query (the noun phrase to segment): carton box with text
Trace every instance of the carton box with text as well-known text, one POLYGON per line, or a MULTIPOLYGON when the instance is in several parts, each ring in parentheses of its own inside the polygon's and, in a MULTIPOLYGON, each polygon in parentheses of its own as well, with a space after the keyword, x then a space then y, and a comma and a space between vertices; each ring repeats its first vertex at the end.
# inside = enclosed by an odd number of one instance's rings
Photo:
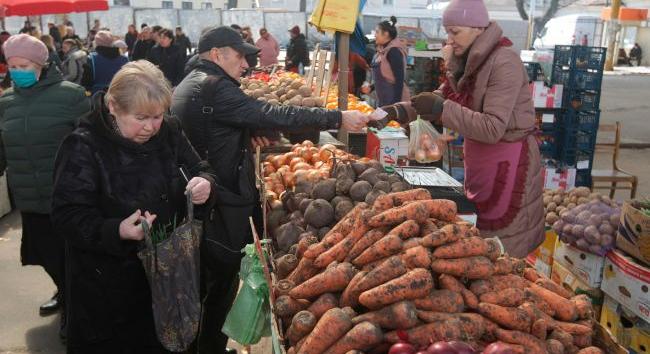
POLYGON ((612 251, 607 254, 604 269, 604 276, 601 289, 608 295, 645 321, 650 323, 650 268, 646 267, 636 262, 631 258, 618 251, 612 251))
POLYGON ((633 257, 650 265, 650 216, 645 213, 628 202, 625 202, 622 208, 620 221, 617 238, 617 247, 633 257))
POLYGON ((529 84, 534 103, 534 108, 561 108, 563 99, 563 85, 556 84, 551 87, 546 86, 543 81, 536 81, 529 84))
POLYGON ((600 256, 585 252, 578 249, 561 241, 558 241, 554 256, 554 261, 559 263, 581 280, 588 286, 594 288, 598 288, 601 283, 603 275, 603 268, 605 261, 605 257, 600 256))
POLYGON ((409 138, 401 131, 387 131, 371 132, 369 131, 367 136, 366 151, 366 157, 378 160, 384 167, 391 167, 408 165, 408 152, 409 138))
POLYGON ((551 276, 551 269, 553 265, 553 257, 556 246, 558 240, 558 236, 552 229, 548 229, 545 233, 545 241, 536 249, 527 256, 527 260, 539 273, 549 277, 551 276))
POLYGON ((559 169, 555 168, 544 168, 542 172, 543 172, 544 184, 544 188, 554 190, 563 189, 567 191, 575 187, 576 173, 576 169, 574 168, 559 169))
POLYGON ((555 262, 553 265, 551 279, 558 284, 562 285, 566 289, 578 295, 583 294, 587 295, 591 300, 594 310, 596 319, 600 318, 601 309, 603 304, 603 293, 600 288, 596 288, 590 287, 559 263, 555 262))

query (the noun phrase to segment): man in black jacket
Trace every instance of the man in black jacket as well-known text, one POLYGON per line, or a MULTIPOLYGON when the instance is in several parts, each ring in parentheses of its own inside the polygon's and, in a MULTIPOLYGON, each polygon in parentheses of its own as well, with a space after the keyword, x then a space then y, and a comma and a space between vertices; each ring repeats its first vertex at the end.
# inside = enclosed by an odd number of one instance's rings
MULTIPOLYGON (((348 111, 344 112, 288 106, 273 106, 245 95, 239 87, 239 78, 248 67, 245 56, 259 52, 257 48, 245 42, 236 30, 226 26, 209 29, 201 37, 198 45, 199 61, 188 75, 175 89, 172 100, 172 113, 182 120, 185 133, 201 157, 209 162, 216 172, 218 188, 215 193, 217 206, 210 215, 222 211, 220 204, 224 196, 220 190, 228 193, 256 195, 252 170, 248 171, 246 167, 251 165, 250 140, 251 131, 258 129, 270 129, 296 131, 305 130, 321 130, 342 128, 351 131, 358 131, 368 123, 368 117, 358 112, 348 111)), ((200 332, 197 341, 198 350, 203 353, 224 353, 227 337, 221 333, 221 328, 237 291, 241 244, 228 244, 230 252, 213 244, 226 244, 230 235, 216 235, 223 238, 207 244, 202 245, 201 270, 204 292, 203 315, 200 332)), ((252 242, 251 235, 246 235, 244 243, 252 242)), ((244 216, 244 221, 255 212, 244 216)))
POLYGON ((169 29, 163 29, 159 31, 159 41, 151 50, 148 60, 157 66, 164 73, 165 77, 172 85, 173 88, 180 83, 184 76, 184 67, 187 59, 186 56, 186 50, 181 48, 175 41, 173 32, 169 29))
POLYGON ((287 70, 298 73, 306 67, 310 65, 309 53, 305 36, 301 32, 299 26, 295 25, 289 31, 291 37, 290 42, 287 47, 286 58, 286 65, 287 70))
POLYGON ((140 38, 136 41, 134 45, 133 52, 130 52, 130 60, 134 61, 144 59, 148 59, 152 48, 157 43, 152 39, 151 28, 145 26, 140 33, 140 38))

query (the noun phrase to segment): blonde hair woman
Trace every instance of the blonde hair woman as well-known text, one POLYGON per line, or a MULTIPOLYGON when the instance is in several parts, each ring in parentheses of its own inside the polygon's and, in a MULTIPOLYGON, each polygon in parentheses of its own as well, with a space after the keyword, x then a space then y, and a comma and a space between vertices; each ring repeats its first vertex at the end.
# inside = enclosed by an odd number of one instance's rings
POLYGON ((68 334, 68 353, 157 353, 164 352, 156 337, 154 327, 149 286, 141 263, 137 257, 138 245, 144 236, 140 223, 144 220, 153 225, 152 230, 171 230, 171 225, 181 222, 186 213, 184 191, 191 190, 194 204, 204 204, 209 198, 214 177, 193 149, 175 119, 166 116, 171 100, 171 89, 160 70, 146 60, 128 63, 115 75, 105 95, 99 94, 94 97, 94 111, 63 143, 57 156, 52 219, 55 226, 67 240, 69 281, 68 334))

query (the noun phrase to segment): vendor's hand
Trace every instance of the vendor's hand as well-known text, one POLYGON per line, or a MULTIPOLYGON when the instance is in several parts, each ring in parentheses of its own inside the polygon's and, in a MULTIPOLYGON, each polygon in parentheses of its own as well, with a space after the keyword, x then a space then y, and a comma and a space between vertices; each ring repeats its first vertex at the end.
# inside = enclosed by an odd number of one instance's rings
POLYGON ((206 179, 202 177, 193 177, 188 183, 186 187, 186 191, 190 191, 192 195, 192 203, 196 205, 201 205, 205 203, 209 198, 211 190, 211 186, 210 182, 206 179))
POLYGON ((138 209, 131 215, 122 221, 119 226, 119 235, 122 240, 127 240, 140 241, 144 239, 144 233, 141 224, 144 219, 151 227, 157 216, 155 214, 151 214, 147 211, 143 216, 140 209, 138 209))
POLYGON ((435 121, 439 120, 442 114, 443 110, 443 105, 445 101, 443 97, 431 92, 423 92, 411 98, 411 105, 416 111, 419 115, 429 115, 433 116, 429 120, 435 121))
POLYGON ((371 92, 371 88, 369 84, 366 82, 364 82, 360 89, 361 93, 366 94, 366 95, 370 93, 371 92))
POLYGON ((261 136, 259 137, 251 137, 251 143, 254 151, 258 146, 261 148, 267 147, 273 145, 273 142, 268 139, 268 138, 261 136))
POLYGON ((342 111, 342 121, 341 126, 344 130, 352 132, 359 131, 367 125, 369 121, 369 118, 367 114, 362 113, 358 111, 342 111))

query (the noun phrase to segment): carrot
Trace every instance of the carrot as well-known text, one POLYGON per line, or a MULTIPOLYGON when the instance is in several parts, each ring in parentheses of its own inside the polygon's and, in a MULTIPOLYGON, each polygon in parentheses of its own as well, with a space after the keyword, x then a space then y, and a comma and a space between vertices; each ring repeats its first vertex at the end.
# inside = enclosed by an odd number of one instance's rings
POLYGON ((525 268, 524 271, 524 275, 523 273, 524 278, 528 280, 529 281, 534 282, 539 279, 541 278, 541 277, 534 268, 525 268))
POLYGON ((573 295, 572 293, 564 288, 560 285, 553 281, 547 278, 540 278, 534 283, 546 289, 551 291, 560 296, 566 299, 570 299, 573 295))
POLYGON ((379 259, 370 263, 363 265, 364 266, 360 269, 363 271, 369 272, 375 269, 390 257, 386 257, 386 258, 379 259))
POLYGON ((463 298, 465 304, 468 308, 473 309, 477 309, 478 307, 479 301, 476 295, 470 291, 456 278, 450 275, 443 274, 439 276, 440 288, 450 290, 461 294, 463 298))
POLYGON ((501 291, 491 292, 485 293, 480 296, 480 301, 486 303, 509 307, 516 307, 521 305, 525 300, 525 291, 521 289, 514 288, 510 288, 501 291))
POLYGON ((432 200, 426 200, 419 202, 423 204, 428 211, 429 217, 444 221, 453 222, 457 219, 457 207, 456 203, 450 200, 442 199, 434 199, 432 200))
POLYGON ((489 245, 489 250, 486 256, 487 257, 492 261, 494 262, 499 258, 503 256, 504 249, 502 249, 502 244, 498 240, 491 238, 486 239, 486 241, 489 245))
POLYGON ((284 295, 288 295, 289 291, 295 286, 291 281, 285 279, 277 282, 274 287, 274 292, 276 297, 277 297, 284 295))
POLYGON ((555 311, 544 299, 533 292, 529 289, 525 289, 524 292, 526 301, 534 303, 535 308, 538 309, 548 316, 553 317, 555 316, 555 311))
POLYGON ((574 340, 574 344, 579 348, 586 348, 591 346, 592 344, 592 336, 590 335, 575 335, 573 336, 574 340))
POLYGON ((446 313, 459 313, 463 312, 465 307, 463 298, 461 294, 450 290, 434 290, 430 293, 427 296, 419 299, 414 300, 415 305, 419 310, 423 310, 446 313))
POLYGON ((419 268, 427 268, 431 263, 431 253, 429 249, 421 246, 415 246, 417 247, 410 248, 403 251, 400 255, 405 264, 408 269, 419 268))
POLYGON ((524 270, 526 266, 525 260, 513 258, 508 256, 500 257, 495 261, 495 274, 498 275, 515 274, 519 275, 523 274, 524 270))
POLYGON ((299 341, 312 331, 317 322, 317 318, 311 312, 307 311, 300 311, 294 315, 290 325, 286 333, 286 337, 290 340, 291 345, 296 345, 298 341, 299 341))
POLYGON ((578 354, 605 354, 600 348, 592 346, 586 348, 584 348, 579 351, 578 350, 578 354))
POLYGON ((299 299, 299 301, 289 296, 284 295, 277 298, 275 304, 275 310, 278 315, 282 317, 287 317, 292 316, 297 313, 301 311, 306 309, 310 304, 308 301, 299 299))
POLYGON ((401 301, 382 308, 378 310, 364 313, 352 319, 353 324, 357 324, 366 321, 374 323, 385 329, 408 329, 414 327, 418 322, 418 318, 415 305, 410 301, 401 301))
POLYGON ((333 247, 340 242, 345 238, 344 234, 337 232, 333 232, 335 233, 330 233, 323 238, 319 243, 311 246, 305 251, 303 256, 305 257, 314 259, 321 254, 333 247))
POLYGON ((420 232, 420 226, 416 221, 412 220, 407 220, 394 228, 387 234, 392 235, 398 235, 401 239, 405 240, 410 238, 418 236, 420 232))
POLYGON ((434 259, 431 265, 431 268, 435 273, 452 275, 457 277, 469 279, 483 279, 491 276, 494 271, 494 264, 487 258, 480 256, 473 257, 470 257, 454 259, 434 259))
POLYGON ((548 324, 544 319, 539 319, 534 322, 533 323, 531 329, 531 334, 538 338, 542 340, 546 340, 547 338, 548 324))
POLYGON ((284 279, 297 267, 298 263, 298 259, 295 255, 291 254, 287 254, 276 260, 276 273, 280 279, 284 279))
POLYGON ((348 251, 353 245, 354 240, 348 236, 340 242, 328 250, 321 254, 316 258, 314 262, 314 266, 318 268, 325 268, 334 261, 341 262, 345 259, 348 251))
POLYGON ((402 259, 398 256, 392 256, 383 261, 379 266, 372 270, 359 282, 358 287, 362 292, 378 286, 407 273, 407 269, 402 259))
POLYGON ((546 346, 549 354, 564 354, 565 352, 565 348, 563 344, 559 341, 555 339, 547 339, 546 342, 546 346))
POLYGON ((527 349, 527 353, 536 354, 543 354, 547 353, 545 343, 539 339, 529 334, 518 331, 512 331, 500 329, 497 329, 496 333, 499 340, 507 343, 520 345, 525 347, 527 349))
POLYGON ((575 321, 577 318, 577 310, 575 305, 570 300, 566 299, 559 295, 547 289, 542 287, 535 284, 530 284, 529 289, 534 293, 539 296, 550 305, 550 306, 555 312, 555 316, 559 319, 565 321, 575 321))
POLYGON ((420 236, 422 237, 432 233, 438 230, 438 228, 435 222, 435 219, 429 219, 424 221, 421 225, 420 236))
POLYGON ((520 276, 509 274, 507 275, 495 275, 488 278, 475 280, 469 286, 470 291, 479 296, 487 292, 501 291, 510 288, 515 288, 524 289, 528 286, 528 282, 520 276))
POLYGON ((554 328, 556 322, 553 318, 546 314, 542 311, 534 304, 530 302, 525 302, 521 305, 517 307, 526 312, 533 321, 540 319, 545 320, 549 327, 554 328))
POLYGON ((366 276, 367 272, 361 271, 356 274, 349 283, 341 295, 339 302, 341 307, 358 307, 358 298, 361 293, 358 289, 358 283, 366 276))
POLYGON ((483 338, 489 342, 493 342, 497 340, 496 333, 497 329, 502 329, 494 322, 488 319, 481 315, 483 323, 485 327, 485 331, 483 337, 483 338))
POLYGON ((427 323, 437 323, 449 321, 456 321, 460 328, 462 339, 474 339, 482 337, 486 330, 486 321, 481 315, 473 313, 460 313, 452 314, 418 310, 417 312, 418 318, 427 323))
POLYGON ((465 223, 460 224, 448 224, 436 231, 423 237, 423 246, 432 247, 437 247, 446 244, 458 241, 462 238, 474 236, 478 236, 479 234, 477 229, 469 224, 465 223))
POLYGON ((370 219, 369 224, 372 227, 395 225, 399 224, 407 220, 413 220, 419 222, 424 222, 428 217, 428 209, 420 202, 415 202, 406 205, 388 210, 376 215, 370 219))
MULTIPOLYGON (((429 323, 415 327, 405 331, 409 342, 417 346, 426 346, 433 342, 441 341, 464 340, 460 327, 460 322, 456 319, 450 319, 446 321, 429 323)), ((396 343, 402 340, 396 331, 392 331, 385 334, 385 340, 390 343, 396 343)))
POLYGON ((356 244, 364 235, 367 232, 371 229, 368 222, 371 217, 375 215, 375 213, 369 210, 364 210, 355 218, 353 228, 347 237, 352 239, 352 245, 356 244))
POLYGON ((479 237, 462 238, 454 243, 443 245, 435 249, 433 253, 433 257, 436 258, 450 259, 477 256, 485 256, 488 252, 488 243, 483 239, 479 237))
POLYGON ((354 259, 360 255, 364 251, 373 244, 385 236, 388 231, 388 228, 377 228, 369 231, 365 233, 361 239, 353 246, 346 257, 346 261, 350 261, 354 259))
POLYGON ((401 206, 403 203, 411 201, 431 199, 431 195, 429 191, 423 188, 414 189, 400 192, 391 193, 387 195, 393 199, 394 206, 401 206))
POLYGON ((394 205, 394 201, 391 195, 389 194, 383 194, 385 195, 381 195, 376 198, 374 203, 373 204, 372 209, 377 212, 382 212, 391 209, 394 205))
POLYGON ((286 279, 292 282, 297 285, 303 282, 318 273, 319 269, 313 265, 314 260, 312 258, 304 257, 299 261, 298 266, 294 270, 286 279))
POLYGON ((327 350, 324 354, 345 354, 353 350, 366 350, 370 349, 383 341, 383 333, 377 325, 370 322, 362 322, 357 324, 327 350))
POLYGON ((354 221, 358 215, 364 210, 368 209, 369 205, 365 202, 361 202, 356 205, 352 210, 331 229, 326 236, 326 237, 332 233, 338 232, 346 236, 352 229, 354 225, 354 221))
POLYGON ((359 298, 359 302, 364 306, 370 309, 377 309, 389 304, 404 300, 408 300, 417 299, 426 296, 433 288, 433 278, 428 270, 421 268, 417 268, 399 277, 362 293, 359 298))
POLYGON ((567 349, 574 346, 573 341, 573 336, 559 328, 554 328, 550 333, 548 337, 550 339, 556 340, 562 343, 566 350, 567 349))
POLYGON ((530 331, 532 323, 532 319, 527 312, 518 308, 506 307, 485 303, 480 303, 478 309, 480 314, 493 321, 505 328, 526 332, 530 331))
POLYGON ((572 297, 571 300, 575 305, 577 310, 578 318, 583 319, 593 319, 595 316, 594 308, 590 299, 586 294, 583 294, 572 297))
POLYGON ((402 248, 402 239, 398 236, 389 234, 385 236, 364 251, 356 258, 351 262, 356 266, 362 266, 379 259, 394 255, 400 252, 402 248))
POLYGON ((575 337, 576 336, 585 336, 583 335, 591 336, 593 333, 593 329, 590 327, 575 323, 564 322, 560 321, 554 321, 553 328, 559 328, 575 337))
POLYGON ((318 238, 315 236, 306 236, 308 237, 303 237, 298 243, 297 249, 295 254, 298 259, 302 258, 305 252, 310 246, 318 243, 318 238))
POLYGON ((310 334, 306 337, 305 341, 298 351, 303 354, 313 354, 322 353, 333 344, 347 333, 352 327, 352 323, 348 314, 343 310, 339 308, 334 308, 327 311, 319 320, 310 334))
POLYGON ((338 307, 338 298, 331 293, 325 293, 316 299, 307 309, 307 311, 311 312, 316 318, 320 318, 324 313, 333 308, 338 307))
POLYGON ((313 298, 325 293, 344 290, 347 285, 354 276, 356 271, 352 265, 348 263, 342 263, 335 267, 329 268, 319 274, 314 276, 303 283, 295 287, 290 291, 289 295, 295 299, 306 299, 313 298))
POLYGON ((403 241, 402 247, 404 251, 405 250, 412 248, 417 247, 421 245, 422 237, 414 237, 403 241))

